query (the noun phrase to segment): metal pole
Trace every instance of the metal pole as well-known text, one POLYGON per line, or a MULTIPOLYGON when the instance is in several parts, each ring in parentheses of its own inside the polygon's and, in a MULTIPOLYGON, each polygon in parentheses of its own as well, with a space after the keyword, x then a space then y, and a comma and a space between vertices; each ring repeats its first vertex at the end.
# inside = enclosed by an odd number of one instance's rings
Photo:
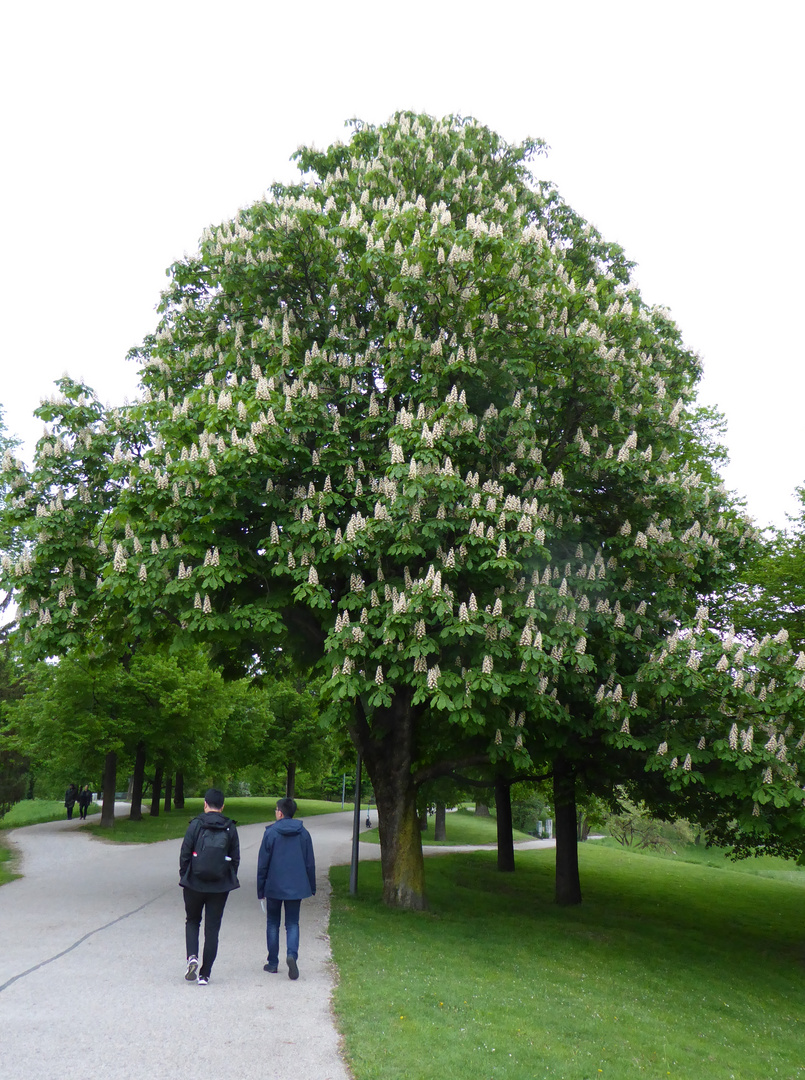
POLYGON ((350 873, 350 895, 357 895, 358 875, 359 849, 361 785, 362 761, 360 753, 358 753, 356 763, 356 774, 354 802, 352 850, 350 873))

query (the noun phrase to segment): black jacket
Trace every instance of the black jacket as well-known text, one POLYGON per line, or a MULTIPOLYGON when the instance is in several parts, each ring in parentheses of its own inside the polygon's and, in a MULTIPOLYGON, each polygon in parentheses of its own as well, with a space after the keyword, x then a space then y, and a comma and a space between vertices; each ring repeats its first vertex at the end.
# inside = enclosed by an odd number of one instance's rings
POLYGON ((240 859, 239 839, 235 823, 218 811, 208 811, 191 820, 182 843, 179 865, 181 887, 207 893, 229 892, 240 887, 237 876, 240 859), (226 877, 220 881, 203 881, 194 880, 193 869, 193 854, 199 834, 204 827, 218 829, 229 829, 229 843, 227 849, 227 864, 228 872, 226 877))

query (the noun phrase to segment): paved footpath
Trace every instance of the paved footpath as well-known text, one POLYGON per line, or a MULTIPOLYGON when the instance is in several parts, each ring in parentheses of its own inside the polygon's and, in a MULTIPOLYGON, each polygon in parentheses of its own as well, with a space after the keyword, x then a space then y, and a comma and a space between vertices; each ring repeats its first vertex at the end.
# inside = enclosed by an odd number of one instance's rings
MULTIPOLYGON (((257 853, 264 825, 248 825, 239 829, 242 857, 239 889, 230 895, 222 925, 218 955, 208 987, 185 982, 184 911, 178 880, 179 839, 141 846, 95 840, 76 819, 31 826, 10 833, 24 877, 0 888, 0 1080, 63 1080, 64 1076, 102 1077, 106 1080, 184 1080, 349 1080, 330 1008, 335 975, 328 941, 329 866, 350 861, 352 811, 304 819, 313 839, 317 868, 317 895, 301 904, 300 978, 292 983, 281 963, 279 975, 264 974, 265 925, 255 888, 257 853)), ((361 860, 380 857, 378 845, 362 844, 361 860)))
POLYGON ((341 1059, 330 1003, 334 977, 327 931, 330 865, 350 858, 352 812, 305 819, 314 843, 318 877, 317 896, 302 903, 299 981, 291 982, 283 965, 277 975, 265 974, 265 922, 256 895, 256 860, 264 825, 241 827, 241 887, 230 895, 222 924, 218 957, 208 987, 185 982, 184 911, 178 880, 179 839, 141 846, 97 841, 75 820, 32 826, 11 833, 24 877, 0 888, 0 1080, 63 1080, 64 1076, 103 1077, 107 1080, 195 1080, 203 1075, 225 1080, 348 1080, 350 1073, 341 1059))

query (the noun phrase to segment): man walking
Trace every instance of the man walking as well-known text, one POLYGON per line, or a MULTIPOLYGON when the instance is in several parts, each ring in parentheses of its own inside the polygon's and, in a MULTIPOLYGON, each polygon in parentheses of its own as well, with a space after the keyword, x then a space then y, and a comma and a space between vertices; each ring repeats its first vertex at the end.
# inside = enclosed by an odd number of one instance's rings
POLYGON ((235 823, 223 815, 224 795, 219 789, 211 788, 205 793, 204 812, 191 821, 184 838, 180 854, 180 884, 183 889, 186 915, 186 945, 187 963, 185 979, 190 982, 197 981, 198 985, 207 985, 217 953, 220 926, 229 891, 239 888, 237 874, 240 858, 239 840, 235 823), (202 912, 205 916, 204 945, 202 960, 199 967, 199 939, 202 912))
POLYGON ((266 921, 267 961, 263 969, 273 974, 278 971, 280 920, 283 904, 285 912, 287 966, 290 980, 298 979, 299 917, 301 900, 315 894, 316 886, 314 852, 310 835, 301 822, 293 819, 298 806, 292 798, 283 798, 277 802, 275 822, 266 827, 258 858, 257 887, 258 900, 265 901, 266 921))

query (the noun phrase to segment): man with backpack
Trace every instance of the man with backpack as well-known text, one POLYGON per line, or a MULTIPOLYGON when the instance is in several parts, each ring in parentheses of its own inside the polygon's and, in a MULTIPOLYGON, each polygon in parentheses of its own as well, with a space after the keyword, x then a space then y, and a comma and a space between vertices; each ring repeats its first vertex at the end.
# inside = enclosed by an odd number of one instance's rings
POLYGON ((186 942, 187 962, 185 980, 203 985, 208 985, 212 967, 217 954, 219 930, 229 892, 240 887, 237 876, 240 857, 239 838, 234 822, 223 815, 224 795, 219 789, 209 788, 204 797, 204 812, 191 821, 184 838, 180 854, 180 884, 183 889, 186 915, 186 942), (202 912, 205 916, 204 950, 199 967, 199 939, 202 912))
POLYGON ((301 900, 316 893, 315 863, 311 838, 301 821, 293 820, 298 806, 292 798, 282 798, 276 803, 276 822, 266 827, 258 858, 257 894, 266 912, 267 961, 263 970, 272 973, 278 972, 280 916, 284 904, 286 937, 286 957, 290 980, 298 979, 299 916, 301 900))

